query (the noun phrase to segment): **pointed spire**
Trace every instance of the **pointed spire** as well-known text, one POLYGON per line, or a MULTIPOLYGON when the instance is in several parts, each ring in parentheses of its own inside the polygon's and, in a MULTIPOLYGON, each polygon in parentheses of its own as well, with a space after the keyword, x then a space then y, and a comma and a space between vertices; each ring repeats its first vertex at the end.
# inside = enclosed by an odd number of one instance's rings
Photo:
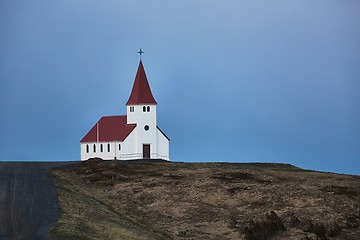
POLYGON ((142 60, 140 60, 140 61, 135 79, 131 94, 126 104, 127 105, 150 104, 157 104, 152 94, 146 75, 142 62, 142 60))

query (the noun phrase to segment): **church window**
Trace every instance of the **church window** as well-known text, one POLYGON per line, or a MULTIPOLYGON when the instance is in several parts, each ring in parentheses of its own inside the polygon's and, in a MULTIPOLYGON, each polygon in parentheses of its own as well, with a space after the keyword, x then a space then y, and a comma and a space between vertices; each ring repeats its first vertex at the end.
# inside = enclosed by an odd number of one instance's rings
POLYGON ((110 146, 109 142, 107 146, 108 148, 108 152, 110 152, 110 146))
POLYGON ((146 112, 146 106, 143 106, 143 112, 146 112))
POLYGON ((100 151, 103 152, 103 144, 101 144, 100 147, 100 151))
POLYGON ((149 126, 147 125, 145 125, 144 128, 145 131, 148 131, 149 130, 149 126))
POLYGON ((130 112, 134 112, 134 106, 130 106, 130 112))
POLYGON ((86 152, 89 153, 89 145, 87 143, 86 148, 86 152))
POLYGON ((119 152, 121 149, 121 144, 119 144, 119 152))
POLYGON ((150 106, 147 106, 147 112, 150 112, 150 106))
POLYGON ((96 152, 96 145, 94 143, 93 148, 93 152, 96 152))

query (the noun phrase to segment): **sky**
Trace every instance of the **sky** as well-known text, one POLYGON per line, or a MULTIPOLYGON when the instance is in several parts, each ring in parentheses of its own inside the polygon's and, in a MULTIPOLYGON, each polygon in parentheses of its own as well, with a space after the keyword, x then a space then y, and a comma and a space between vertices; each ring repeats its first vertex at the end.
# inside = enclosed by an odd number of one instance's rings
POLYGON ((143 50, 143 62, 153 94, 158 103, 157 112, 158 125, 170 138, 170 157, 172 161, 199 162, 213 161, 228 162, 270 162, 289 163, 307 169, 360 175, 360 1, 356 0, 191 0, 172 1, 108 0, 104 1, 94 0, 0 0, 0 160, 24 160, 35 161, 79 160, 80 156, 79 141, 101 116, 126 114, 125 104, 129 96, 139 62, 139 47, 143 50))

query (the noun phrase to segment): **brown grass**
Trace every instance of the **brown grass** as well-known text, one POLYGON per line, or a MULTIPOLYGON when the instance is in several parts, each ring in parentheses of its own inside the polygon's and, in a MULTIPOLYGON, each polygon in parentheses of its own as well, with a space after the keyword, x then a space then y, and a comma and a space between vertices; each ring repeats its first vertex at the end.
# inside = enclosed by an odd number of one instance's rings
POLYGON ((360 177, 309 171, 305 171, 287 164, 250 164, 204 163, 142 162, 96 161, 83 162, 68 167, 54 170, 59 191, 59 198, 62 209, 62 215, 57 226, 52 231, 53 239, 303 239, 357 239, 360 234, 360 177))

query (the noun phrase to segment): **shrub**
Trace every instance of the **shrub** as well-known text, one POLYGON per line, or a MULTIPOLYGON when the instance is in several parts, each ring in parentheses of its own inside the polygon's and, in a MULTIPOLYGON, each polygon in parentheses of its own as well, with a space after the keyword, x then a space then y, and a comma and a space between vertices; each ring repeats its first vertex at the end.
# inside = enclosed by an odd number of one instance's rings
POLYGON ((217 174, 213 175, 212 178, 216 179, 221 180, 227 183, 234 183, 239 182, 242 180, 251 180, 255 179, 255 176, 252 174, 245 172, 223 172, 225 173, 217 174))
POLYGON ((360 192, 350 187, 343 186, 329 185, 322 189, 323 191, 331 193, 338 195, 343 195, 354 198, 354 197, 358 197, 360 194, 360 192))
POLYGON ((346 228, 351 229, 356 229, 360 227, 360 213, 356 213, 354 214, 353 214, 347 217, 346 222, 346 228))
POLYGON ((305 229, 306 232, 308 232, 316 234, 317 237, 322 240, 327 240, 328 238, 326 236, 326 228, 323 223, 315 223, 315 224, 310 221, 305 229))
POLYGON ((342 229, 341 226, 340 226, 336 223, 335 222, 331 228, 330 228, 328 236, 331 237, 337 237, 340 233, 342 229))
POLYGON ((243 231, 245 235, 245 239, 250 240, 268 240, 272 238, 274 236, 280 231, 282 231, 286 229, 281 218, 273 211, 270 212, 266 214, 266 219, 262 221, 259 221, 255 222, 254 220, 250 220, 246 227, 245 227, 243 231))
POLYGON ((290 226, 293 227, 299 226, 301 222, 300 219, 293 214, 292 216, 291 214, 290 221, 290 226))

